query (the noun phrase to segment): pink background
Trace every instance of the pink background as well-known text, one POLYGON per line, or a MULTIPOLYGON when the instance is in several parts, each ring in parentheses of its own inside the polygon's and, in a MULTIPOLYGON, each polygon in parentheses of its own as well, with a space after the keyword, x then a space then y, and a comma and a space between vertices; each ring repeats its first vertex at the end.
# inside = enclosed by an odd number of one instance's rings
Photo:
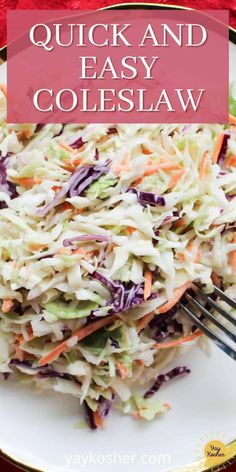
MULTIPOLYGON (((8 122, 38 122, 42 123, 53 122, 92 122, 103 123, 116 122, 120 123, 165 122, 226 122, 228 114, 228 41, 227 12, 223 11, 198 12, 188 11, 107 11, 83 12, 83 13, 63 11, 53 12, 47 11, 16 11, 8 14, 8 122), (121 42, 120 47, 95 47, 89 43, 84 47, 59 47, 52 38, 55 49, 50 52, 32 45, 29 39, 28 31, 36 23, 54 22, 53 18, 59 18, 62 24, 82 22, 89 26, 95 23, 131 23, 130 27, 125 35, 133 47, 127 47, 121 42), (121 69, 120 64, 123 56, 158 56, 153 80, 143 80, 144 70, 142 64, 138 69, 138 77, 132 80, 112 79, 109 72, 103 80, 96 79, 84 81, 80 80, 79 55, 96 56, 99 65, 95 69, 99 75, 106 57, 110 55, 119 75, 121 69), (199 47, 180 47, 170 38, 168 47, 153 47, 150 40, 143 49, 139 44, 149 23, 151 23, 160 43, 163 41, 161 23, 168 24, 177 34, 176 23, 198 23, 204 26, 209 34, 205 44, 199 47), (70 112, 60 111, 55 105, 55 99, 46 102, 47 106, 53 101, 55 112, 42 113, 34 107, 32 97, 37 90, 42 88, 53 89, 55 95, 60 89, 73 89, 79 96, 79 107, 70 112), (157 112, 138 112, 138 94, 135 90, 135 107, 133 111, 127 112, 118 111, 118 91, 122 89, 146 89, 146 109, 152 103, 156 104, 163 89, 167 91, 171 103, 175 111, 168 112, 166 106, 162 105, 157 112), (99 88, 114 89, 116 94, 106 111, 80 111, 82 101, 80 89, 90 88, 89 109, 99 102, 99 88), (189 88, 194 90, 197 97, 199 89, 205 89, 198 111, 194 112, 191 106, 185 113, 181 107, 175 88, 185 90, 189 88), (115 111, 108 111, 113 104, 117 107, 115 111), (211 60, 217 50, 217 61, 211 60)), ((68 28, 64 34, 65 43, 69 40, 68 28)), ((99 29, 99 42, 103 39, 103 30, 99 29)), ((186 28, 183 43, 187 42, 186 28)))

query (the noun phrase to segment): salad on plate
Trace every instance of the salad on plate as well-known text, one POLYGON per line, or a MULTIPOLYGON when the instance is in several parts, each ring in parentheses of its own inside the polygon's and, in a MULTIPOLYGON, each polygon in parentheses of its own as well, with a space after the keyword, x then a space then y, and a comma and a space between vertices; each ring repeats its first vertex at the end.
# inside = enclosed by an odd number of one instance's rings
POLYGON ((236 289, 236 120, 231 114, 230 124, 141 124, 70 124, 28 124, 16 125, 6 123, 6 95, 3 87, 0 99, 0 372, 6 380, 9 376, 32 383, 39 390, 49 389, 76 396, 84 407, 87 420, 92 430, 102 426, 112 406, 137 419, 150 420, 169 409, 170 405, 159 400, 157 393, 164 383, 190 372, 189 367, 181 365, 171 369, 167 365, 195 341, 207 350, 207 340, 179 308, 178 302, 187 290, 192 290, 192 282, 200 283, 209 294, 216 284, 234 298, 236 289))

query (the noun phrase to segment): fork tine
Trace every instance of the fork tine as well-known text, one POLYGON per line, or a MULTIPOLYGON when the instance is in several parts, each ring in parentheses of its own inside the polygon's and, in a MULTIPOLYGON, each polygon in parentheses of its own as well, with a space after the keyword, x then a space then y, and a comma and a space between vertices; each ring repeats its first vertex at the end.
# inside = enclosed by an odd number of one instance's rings
POLYGON ((220 338, 212 331, 196 316, 186 307, 182 304, 180 304, 181 309, 189 316, 197 327, 205 334, 210 338, 211 338, 214 343, 222 350, 232 358, 236 361, 236 351, 232 348, 224 341, 220 338))
POLYGON ((221 307, 214 301, 205 293, 201 290, 199 286, 194 284, 194 289, 195 287, 198 291, 213 308, 225 318, 235 326, 236 326, 236 319, 234 319, 232 315, 231 315, 225 310, 221 307))
POLYGON ((199 309, 202 314, 216 326, 229 336, 229 338, 236 342, 236 337, 228 328, 223 325, 221 321, 220 321, 216 318, 197 300, 196 300, 190 295, 186 293, 185 295, 187 299, 199 309))
POLYGON ((227 303, 233 308, 236 309, 236 302, 230 297, 224 293, 224 292, 214 285, 213 284, 214 290, 214 292, 223 300, 227 303))

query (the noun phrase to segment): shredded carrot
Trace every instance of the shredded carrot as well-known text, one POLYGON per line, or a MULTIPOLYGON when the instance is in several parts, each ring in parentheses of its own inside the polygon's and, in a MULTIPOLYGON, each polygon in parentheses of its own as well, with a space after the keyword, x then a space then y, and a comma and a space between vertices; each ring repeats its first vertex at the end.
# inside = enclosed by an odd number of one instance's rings
POLYGON ((194 240, 193 238, 192 240, 190 240, 186 247, 187 250, 191 252, 193 250, 194 240))
POLYGON ((144 300, 147 300, 149 297, 151 293, 152 281, 152 274, 150 270, 145 270, 144 275, 144 300))
POLYGON ((134 232, 138 229, 137 228, 131 227, 127 227, 126 229, 126 233, 130 235, 134 233, 132 232, 134 232))
POLYGON ((28 339, 28 341, 31 341, 37 337, 32 334, 29 334, 28 339))
POLYGON ((133 169, 128 165, 119 165, 117 166, 113 169, 114 173, 118 176, 123 171, 129 172, 133 169))
POLYGON ((21 185, 26 188, 31 188, 38 184, 41 184, 43 181, 43 179, 37 178, 14 178, 14 182, 15 180, 17 184, 21 185))
POLYGON ((35 179, 28 177, 29 178, 25 177, 27 178, 14 178, 17 184, 22 185, 22 187, 28 188, 32 188, 35 185, 41 184, 43 181, 43 179, 35 179))
POLYGON ((67 158, 63 159, 63 168, 65 164, 65 166, 75 167, 73 166, 73 162, 70 158, 67 158))
POLYGON ((201 252, 201 247, 199 246, 196 256, 194 262, 196 263, 200 263, 201 259, 202 251, 201 252))
POLYGON ((67 165, 63 165, 62 168, 67 171, 71 173, 74 172, 75 169, 74 166, 73 166, 69 164, 67 165))
POLYGON ((217 163, 219 156, 219 155, 224 138, 224 133, 220 133, 217 138, 213 155, 212 159, 212 163, 214 164, 217 163))
MULTIPOLYGON (((230 264, 232 268, 233 273, 236 274, 236 250, 234 250, 229 253, 229 258, 230 264)), ((236 243, 236 231, 233 236, 233 238, 232 243, 236 243)))
POLYGON ((22 334, 18 334, 14 337, 16 337, 15 344, 14 343, 15 350, 15 354, 16 358, 22 361, 24 360, 24 351, 21 349, 20 344, 24 342, 24 339, 22 334))
POLYGON ((144 362, 140 359, 136 359, 135 362, 135 364, 139 366, 143 366, 144 364, 144 362))
POLYGON ((216 272, 212 271, 211 277, 213 284, 217 286, 218 287, 220 287, 221 283, 221 280, 219 276, 216 272))
POLYGON ((154 348, 158 349, 162 349, 174 347, 178 345, 180 345, 184 343, 189 342, 197 338, 203 334, 200 330, 196 330, 195 332, 189 335, 179 339, 168 342, 162 343, 156 343, 154 346, 154 348))
POLYGON ((83 162, 83 158, 79 158, 74 160, 73 159, 72 163, 74 166, 75 167, 76 167, 82 163, 83 162))
POLYGON ((163 403, 164 407, 169 408, 167 409, 171 409, 171 405, 167 402, 163 403))
POLYGON ((144 316, 141 320, 138 326, 138 332, 144 329, 149 323, 153 318, 155 316, 155 312, 153 311, 149 313, 144 316))
POLYGON ((20 360, 21 361, 25 360, 24 359, 24 352, 19 346, 19 342, 16 342, 15 345, 15 354, 16 358, 20 360))
POLYGON ((17 341, 20 343, 23 343, 24 342, 24 338, 22 334, 16 334, 15 336, 17 341))
POLYGON ((64 159, 63 163, 63 167, 64 169, 70 171, 68 172, 73 172, 77 166, 81 164, 83 161, 83 159, 81 158, 79 158, 74 160, 68 159, 64 159))
POLYGON ((117 368, 122 379, 123 379, 127 378, 128 372, 127 368, 126 368, 122 362, 117 361, 116 364, 117 368))
POLYGON ((35 252, 33 251, 42 250, 48 248, 48 246, 47 245, 39 244, 31 244, 29 247, 30 251, 35 252))
POLYGON ((233 155, 231 156, 227 159, 226 168, 232 167, 236 167, 236 155, 233 155))
POLYGON ((52 189, 53 191, 57 193, 57 192, 61 190, 61 187, 59 186, 53 186, 52 189))
POLYGON ((231 114, 229 114, 229 122, 234 125, 236 125, 236 117, 231 114))
POLYGON ((147 148, 145 145, 141 144, 142 153, 146 155, 149 155, 153 153, 153 151, 147 148))
POLYGON ((137 420, 141 419, 141 415, 140 415, 139 411, 136 411, 132 413, 133 418, 137 420))
POLYGON ((185 261, 186 259, 185 254, 181 252, 180 252, 176 254, 176 258, 181 262, 185 261))
POLYGON ((176 229, 180 227, 185 225, 185 221, 184 218, 179 218, 181 219, 177 220, 173 223, 174 228, 176 229))
POLYGON ((72 250, 72 254, 79 254, 83 256, 84 258, 84 259, 88 260, 94 253, 96 251, 90 251, 90 252, 85 250, 82 248, 77 248, 74 250, 72 250))
POLYGON ((180 169, 180 165, 176 163, 172 163, 170 160, 169 162, 165 162, 154 165, 150 165, 146 167, 144 172, 144 176, 148 176, 156 173, 160 171, 161 170, 163 170, 167 172, 180 169))
POLYGON ((2 84, 0 84, 0 90, 4 95, 7 99, 7 89, 6 85, 2 84))
MULTIPOLYGON (((160 163, 164 163, 169 164, 173 161, 172 160, 170 156, 167 157, 165 156, 161 157, 159 157, 159 161, 158 164, 160 163)), ((150 162, 153 163, 153 161, 150 162)))
MULTIPOLYGON (((201 248, 199 245, 197 252, 197 253, 194 260, 195 263, 199 263, 201 259, 201 248)), ((186 249, 190 252, 194 251, 193 250, 194 244, 194 239, 193 239, 187 244, 186 249)))
POLYGON ((27 328, 28 336, 28 340, 26 340, 22 334, 16 334, 15 336, 16 340, 15 343, 21 350, 20 345, 32 340, 36 338, 36 336, 34 336, 33 331, 31 326, 30 324, 27 328))
POLYGON ((72 210, 74 208, 72 204, 70 202, 66 202, 66 201, 62 203, 59 208, 60 208, 60 210, 64 211, 68 210, 72 210))
POLYGON ((157 313, 161 313, 159 314, 165 313, 170 310, 173 306, 175 306, 187 289, 191 287, 191 282, 186 282, 185 284, 175 290, 173 298, 166 303, 164 305, 157 309, 157 313))
POLYGON ((126 152, 120 162, 121 165, 128 165, 130 156, 131 155, 127 152, 126 152))
POLYGON ((86 212, 86 208, 78 208, 80 209, 75 209, 73 212, 73 216, 75 216, 84 212, 85 210, 86 212))
POLYGON ((118 247, 117 246, 117 244, 113 243, 109 243, 107 247, 106 252, 108 254, 112 252, 114 248, 118 247))
POLYGON ((102 428, 104 425, 104 420, 100 415, 98 411, 97 409, 97 411, 93 412, 94 421, 95 425, 99 428, 102 428))
POLYGON ((30 324, 27 329, 28 335, 28 340, 31 341, 33 339, 35 339, 35 337, 33 333, 32 327, 30 324))
POLYGON ((55 255, 63 254, 68 255, 70 255, 72 253, 71 249, 65 247, 61 247, 63 248, 60 248, 55 251, 55 255))
POLYGON ((205 180, 206 176, 208 161, 208 152, 205 152, 202 157, 200 163, 200 169, 199 174, 200 172, 200 178, 203 182, 205 180))
POLYGON ((69 338, 61 343, 48 354, 43 357, 39 360, 39 365, 42 366, 48 363, 52 363, 60 354, 66 351, 70 348, 69 345, 71 340, 76 336, 78 342, 80 341, 94 332, 95 332, 107 325, 112 323, 113 321, 117 320, 117 315, 112 315, 104 318, 99 319, 96 321, 75 331, 73 335, 69 338))
POLYGON ((23 132, 26 139, 29 139, 31 135, 31 130, 27 128, 26 130, 25 128, 23 132))
POLYGON ((132 187, 135 187, 141 183, 143 179, 142 177, 138 178, 132 185, 132 187))
POLYGON ((13 306, 13 301, 10 299, 5 299, 2 304, 2 312, 4 313, 8 313, 11 309, 13 306))
POLYGON ((66 150, 67 151, 73 153, 73 154, 77 152, 70 146, 65 143, 61 142, 59 143, 58 143, 61 148, 66 150))
MULTIPOLYGON (((18 140, 20 140, 24 137, 24 133, 21 131, 16 133, 18 140)), ((11 132, 14 131, 9 129, 10 133, 11 132)))
POLYGON ((182 170, 180 170, 173 175, 170 180, 168 187, 168 189, 172 189, 176 185, 183 175, 184 175, 185 171, 183 168, 182 170))

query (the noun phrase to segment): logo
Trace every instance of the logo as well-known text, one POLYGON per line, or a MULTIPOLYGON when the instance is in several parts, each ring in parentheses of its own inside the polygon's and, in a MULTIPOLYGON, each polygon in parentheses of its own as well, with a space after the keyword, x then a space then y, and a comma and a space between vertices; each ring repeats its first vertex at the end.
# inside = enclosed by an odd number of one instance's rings
POLYGON ((225 434, 221 433, 214 433, 212 432, 201 437, 196 445, 196 457, 204 466, 204 468, 210 469, 215 467, 224 463, 229 463, 231 459, 235 456, 236 452, 236 442, 233 437, 229 437, 225 434))
POLYGON ((208 467, 213 466, 225 461, 227 456, 226 446, 222 441, 215 439, 208 441, 204 448, 204 455, 206 459, 207 465, 208 467))

